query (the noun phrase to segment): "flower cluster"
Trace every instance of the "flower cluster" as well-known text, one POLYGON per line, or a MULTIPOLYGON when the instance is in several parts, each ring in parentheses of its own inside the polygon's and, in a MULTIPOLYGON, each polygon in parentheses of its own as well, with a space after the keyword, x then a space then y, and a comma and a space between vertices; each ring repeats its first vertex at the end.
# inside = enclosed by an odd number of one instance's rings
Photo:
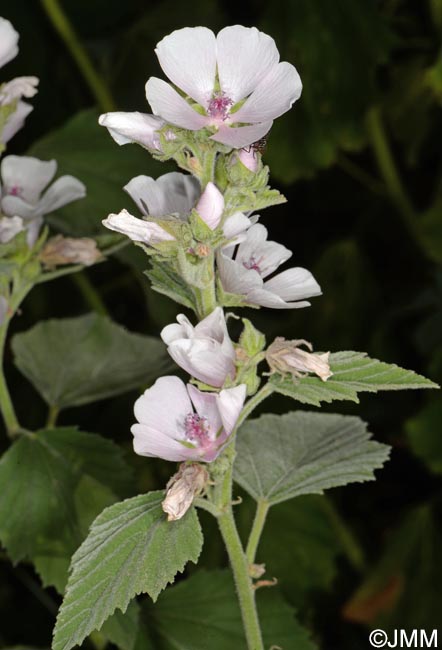
POLYGON ((173 85, 155 77, 148 80, 145 93, 154 114, 116 112, 102 115, 99 120, 118 144, 138 143, 160 160, 173 158, 184 171, 165 174, 156 180, 142 175, 131 180, 124 188, 138 208, 139 217, 125 210, 108 216, 102 223, 108 228, 126 236, 144 249, 151 259, 152 270, 148 273, 154 288, 194 311, 199 321, 194 325, 184 313, 177 316, 177 323, 166 326, 160 335, 175 363, 191 377, 187 385, 177 376, 159 378, 135 403, 134 448, 138 454, 187 463, 169 483, 164 508, 171 520, 180 518, 207 483, 208 476, 198 463, 210 463, 230 444, 247 395, 254 395, 261 381, 256 368, 266 358, 272 373, 290 374, 295 382, 304 373, 313 372, 325 380, 331 375, 327 355, 316 355, 298 349, 302 341, 285 342, 279 338, 264 353, 265 339, 248 320, 237 344, 231 340, 223 307, 243 306, 289 309, 310 306, 308 299, 321 294, 319 285, 307 269, 295 267, 280 271, 280 267, 292 257, 292 252, 279 243, 268 240, 268 233, 255 211, 286 200, 267 185, 268 171, 261 161, 262 143, 256 143, 268 133, 274 119, 289 109, 300 96, 302 85, 295 67, 279 60, 279 53, 272 38, 258 30, 237 25, 223 29, 217 36, 205 27, 180 29, 165 37, 155 48, 161 67, 173 85))

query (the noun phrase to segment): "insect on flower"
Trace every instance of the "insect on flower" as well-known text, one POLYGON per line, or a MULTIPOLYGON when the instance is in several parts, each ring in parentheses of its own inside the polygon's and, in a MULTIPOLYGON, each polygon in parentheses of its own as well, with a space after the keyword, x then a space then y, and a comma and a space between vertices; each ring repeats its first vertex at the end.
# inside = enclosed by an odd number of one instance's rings
POLYGON ((243 148, 243 150, 250 154, 253 150, 254 153, 259 153, 262 155, 264 154, 267 144, 268 141, 267 134, 261 138, 247 147, 243 148))

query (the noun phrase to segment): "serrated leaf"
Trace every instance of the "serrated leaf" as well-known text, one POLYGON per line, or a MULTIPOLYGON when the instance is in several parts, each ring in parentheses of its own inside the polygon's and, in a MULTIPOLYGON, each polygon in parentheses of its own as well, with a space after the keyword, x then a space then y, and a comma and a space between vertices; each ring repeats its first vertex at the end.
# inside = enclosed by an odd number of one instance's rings
POLYGON ((383 390, 392 390, 438 388, 438 385, 426 378, 412 371, 368 357, 365 353, 348 351, 330 354, 330 366, 334 375, 324 383, 319 377, 308 376, 300 379, 284 378, 275 374, 269 380, 274 390, 306 404, 320 406, 321 402, 331 402, 335 400, 347 400, 359 402, 357 394, 361 392, 377 392, 383 390))
MULTIPOLYGON (((155 650, 224 650, 229 647, 238 650, 246 650, 247 646, 232 577, 228 571, 200 571, 188 579, 163 593, 157 603, 147 605, 148 627, 156 641, 155 650)), ((257 602, 263 633, 265 647, 297 648, 295 650, 314 650, 315 646, 310 640, 308 633, 297 621, 294 616, 294 612, 275 589, 270 591, 262 590, 257 594, 257 602)))
POLYGON ((132 476, 130 468, 123 462, 119 448, 113 443, 97 435, 80 432, 72 428, 61 428, 21 436, 2 457, 0 463, 0 539, 14 563, 26 558, 33 561, 44 585, 54 585, 60 593, 64 589, 70 557, 86 535, 89 524, 103 508, 118 500, 114 491, 126 493, 131 484, 132 476), (92 460, 101 456, 107 464, 107 477, 102 464, 94 468, 92 460))
POLYGON ((106 620, 99 632, 106 637, 109 641, 117 646, 121 650, 133 650, 135 645, 138 633, 140 613, 140 609, 136 600, 132 600, 129 604, 127 609, 124 615, 120 610, 116 610, 113 615, 106 620))
POLYGON ((158 338, 131 333, 102 315, 91 314, 76 318, 47 320, 38 324, 26 332, 15 335, 12 342, 16 365, 35 387, 48 404, 62 408, 81 405, 123 393, 144 384, 152 382, 170 368, 170 361, 158 338))
POLYGON ((373 470, 382 467, 389 454, 389 447, 371 440, 365 424, 358 417, 297 411, 282 415, 264 415, 257 419, 248 421, 239 431, 237 446, 237 454, 234 467, 234 478, 254 499, 267 501, 271 505, 305 494, 322 494, 325 489, 345 485, 352 482, 363 482, 374 478, 373 470))
POLYGON ((164 492, 154 492, 126 500, 110 507, 100 514, 92 525, 89 535, 72 558, 71 570, 66 595, 59 613, 54 633, 53 650, 67 650, 80 643, 92 631, 100 628, 105 620, 118 608, 124 612, 132 598, 141 593, 147 593, 155 600, 168 583, 173 581, 177 572, 182 571, 188 561, 197 562, 202 546, 202 533, 195 510, 191 509, 181 520, 168 523, 160 505, 164 497, 164 492))

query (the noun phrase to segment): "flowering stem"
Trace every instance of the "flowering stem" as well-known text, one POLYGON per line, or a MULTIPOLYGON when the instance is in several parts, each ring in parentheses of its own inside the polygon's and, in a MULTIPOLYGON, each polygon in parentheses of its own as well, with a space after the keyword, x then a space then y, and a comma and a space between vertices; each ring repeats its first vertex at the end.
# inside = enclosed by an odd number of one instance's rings
POLYGON ((9 392, 4 374, 3 361, 4 352, 9 321, 7 319, 0 328, 0 354, 1 358, 0 377, 0 408, 5 424, 9 438, 13 438, 20 427, 15 411, 9 392))
POLYGON ((51 405, 49 408, 48 415, 46 423, 46 428, 50 429, 56 426, 57 419, 60 411, 59 407, 55 405, 51 405))
POLYGON ((75 61, 97 102, 102 110, 106 112, 116 110, 116 105, 109 90, 99 74, 97 73, 91 60, 87 52, 59 3, 58 0, 41 0, 42 5, 53 26, 65 44, 72 57, 75 61))
POLYGON ((238 419, 235 429, 237 430, 243 423, 251 414, 258 405, 271 394, 273 393, 273 388, 270 383, 266 383, 261 388, 253 397, 251 397, 245 405, 238 419))
POLYGON ((255 593, 249 571, 249 564, 238 533, 232 509, 232 477, 233 467, 230 467, 224 476, 222 483, 218 487, 218 497, 221 501, 217 504, 222 513, 217 520, 228 554, 234 578, 240 606, 245 633, 249 650, 264 650, 264 648, 255 601, 255 593))
POLYGON ((246 554, 249 564, 253 564, 255 562, 256 554, 259 543, 263 530, 270 505, 266 499, 258 499, 255 516, 252 528, 250 533, 246 550, 246 554))

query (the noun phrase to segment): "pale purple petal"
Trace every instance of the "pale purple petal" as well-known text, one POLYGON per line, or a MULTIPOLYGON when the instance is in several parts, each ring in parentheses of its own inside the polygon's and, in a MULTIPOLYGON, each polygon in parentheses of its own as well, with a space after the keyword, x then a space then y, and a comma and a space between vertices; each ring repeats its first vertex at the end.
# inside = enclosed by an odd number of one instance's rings
POLYGON ((182 128, 190 130, 199 130, 210 124, 210 117, 202 115, 198 113, 187 103, 185 99, 166 82, 157 78, 151 77, 146 84, 146 97, 151 107, 154 114, 159 116, 168 122, 182 128))
POLYGON ((287 302, 275 293, 262 289, 254 289, 245 297, 248 303, 274 309, 284 309, 301 308, 310 306, 310 302, 306 301, 291 302, 287 302))
POLYGON ((174 237, 164 230, 156 223, 137 218, 130 214, 127 210, 123 209, 119 214, 110 214, 107 218, 102 221, 103 225, 109 229, 129 237, 132 241, 141 242, 147 244, 158 243, 164 241, 169 241, 174 240, 174 237))
POLYGON ((185 440, 185 418, 193 410, 185 385, 182 380, 175 376, 165 376, 156 380, 152 387, 147 389, 136 401, 134 407, 135 418, 138 422, 166 435, 176 440, 185 440))
POLYGON ((222 390, 217 396, 218 406, 224 429, 229 436, 232 433, 244 404, 246 396, 246 385, 242 384, 236 387, 222 390))
POLYGON ((178 214, 182 216, 189 214, 193 207, 200 190, 199 182, 193 176, 175 172, 171 172, 161 176, 155 180, 150 177, 141 175, 132 179, 124 188, 135 202, 143 214, 158 217, 174 214, 178 214))
POLYGON ((181 339, 172 343, 168 347, 168 351, 173 360, 182 368, 193 377, 211 386, 220 387, 223 385, 228 375, 233 377, 235 369, 233 361, 231 357, 223 353, 222 346, 218 343, 214 341, 198 339, 181 339))
POLYGON ((72 202, 80 199, 86 197, 86 187, 81 181, 70 175, 66 175, 57 179, 48 189, 43 195, 38 204, 38 212, 42 215, 48 214, 72 202))
POLYGON ((292 256, 292 252, 284 246, 276 242, 271 241, 267 241, 268 231, 262 224, 255 224, 248 230, 246 238, 239 246, 236 256, 236 262, 242 264, 247 268, 253 263, 258 267, 257 269, 262 278, 266 277, 277 269, 280 265, 286 261, 292 256))
MULTIPOLYGON (((43 190, 49 183, 55 175, 57 168, 57 164, 55 160, 45 161, 40 160, 34 157, 9 155, 1 161, 1 175, 3 183, 3 195, 8 194, 22 198, 26 202, 32 204, 37 203, 43 190)), ((23 216, 19 212, 14 213, 23 216)))
POLYGON ((321 288, 309 271, 300 267, 289 269, 277 275, 273 278, 265 282, 264 287, 267 290, 277 294, 283 299, 287 301, 291 301, 300 300, 311 297, 321 295, 321 288))
POLYGON ((24 125, 25 119, 33 110, 33 106, 20 100, 17 104, 16 110, 9 116, 0 134, 0 143, 6 144, 24 125))
POLYGON ((0 105, 4 105, 9 104, 23 97, 31 98, 38 92, 37 87, 40 80, 34 76, 24 76, 22 77, 17 77, 0 87, 0 105))
POLYGON ((10 21, 4 18, 0 17, 0 67, 2 67, 11 60, 18 54, 18 45, 19 35, 10 22, 10 21))
POLYGON ((194 329, 194 334, 198 337, 211 338, 221 343, 228 337, 228 333, 224 314, 222 308, 217 306, 213 311, 196 325, 194 329))
POLYGON ((237 112, 231 114, 231 119, 236 121, 243 122, 260 123, 266 121, 275 119, 290 109, 294 102, 300 97, 302 89, 302 84, 298 73, 295 67, 287 62, 282 62, 270 70, 243 105, 237 112))
POLYGON ((252 145, 248 148, 243 148, 238 151, 238 157, 241 163, 250 171, 254 173, 258 170, 258 156, 252 145))
POLYGON ((203 392, 199 390, 191 384, 187 384, 187 391, 198 415, 207 418, 210 429, 210 435, 213 441, 215 439, 217 434, 220 430, 222 426, 222 422, 217 402, 217 393, 203 392))
POLYGON ((8 195, 1 199, 1 211, 10 217, 17 216, 27 220, 37 217, 39 213, 36 205, 32 205, 26 202, 17 196, 8 195))
MULTIPOLYGON (((222 125, 216 133, 209 138, 228 146, 238 149, 248 146, 259 140, 267 134, 272 127, 273 121, 268 121, 258 124, 253 124, 248 126, 236 127, 231 127, 227 125, 222 125)), ((237 114, 234 114, 230 117, 234 118, 237 114)))
POLYGON ((131 431, 134 437, 133 444, 134 451, 139 455, 150 457, 157 457, 168 461, 177 462, 189 460, 199 460, 199 454, 197 450, 187 447, 164 433, 160 430, 151 428, 150 426, 142 424, 135 424, 131 426, 131 431))
POLYGON ((25 229, 25 225, 22 218, 18 216, 9 217, 5 216, 7 217, 0 218, 0 243, 6 243, 12 240, 17 234, 25 229))
POLYGON ((222 227, 224 235, 228 240, 235 240, 231 243, 235 244, 240 242, 252 224, 251 220, 246 215, 241 212, 237 212, 226 219, 222 227))
POLYGON ((219 226, 224 208, 224 197, 213 182, 209 182, 201 196, 195 208, 198 213, 203 220, 209 227, 210 229, 214 230, 219 226))
POLYGON ((137 143, 146 148, 161 151, 160 139, 157 131, 161 129, 165 124, 164 120, 154 115, 137 112, 111 112, 100 115, 99 120, 99 124, 107 128, 112 138, 120 145, 131 143, 137 143))
POLYGON ((155 51, 164 72, 173 83, 200 104, 205 107, 213 92, 216 72, 216 39, 214 33, 206 27, 196 27, 176 30, 164 38, 158 43, 155 51))
POLYGON ((217 257, 218 269, 224 291, 241 295, 249 293, 253 289, 258 288, 262 288, 263 281, 259 274, 254 270, 245 269, 243 265, 239 264, 225 256, 223 253, 219 253, 217 257))
POLYGON ((255 88, 261 80, 279 61, 279 54, 273 38, 262 32, 258 31, 255 27, 249 28, 238 25, 223 28, 217 35, 217 55, 219 80, 222 91, 235 102, 247 97, 255 88))

